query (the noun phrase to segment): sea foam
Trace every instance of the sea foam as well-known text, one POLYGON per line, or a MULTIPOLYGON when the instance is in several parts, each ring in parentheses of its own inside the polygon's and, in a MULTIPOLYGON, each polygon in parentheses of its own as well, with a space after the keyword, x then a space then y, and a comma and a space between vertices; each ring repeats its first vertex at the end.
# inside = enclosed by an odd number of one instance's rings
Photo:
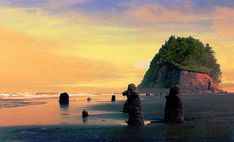
MULTIPOLYGON (((0 93, 0 99, 27 99, 42 98, 55 98, 59 97, 59 93, 0 93)), ((85 96, 96 96, 96 94, 80 93, 76 93, 78 94, 69 94, 70 97, 85 96)), ((101 95, 103 94, 98 94, 101 95)))

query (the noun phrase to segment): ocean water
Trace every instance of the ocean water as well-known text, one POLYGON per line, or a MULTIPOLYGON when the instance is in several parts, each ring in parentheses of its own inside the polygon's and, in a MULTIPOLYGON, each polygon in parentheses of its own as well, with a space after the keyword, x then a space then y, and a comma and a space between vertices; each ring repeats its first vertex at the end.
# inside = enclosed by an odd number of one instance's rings
MULTIPOLYGON (((57 93, 0 93, 0 109, 3 108, 10 108, 26 106, 31 105, 38 105, 43 104, 46 102, 37 101, 35 100, 46 99, 50 99, 54 98, 55 99, 59 97, 59 94, 57 93)), ((97 95, 94 94, 69 94, 70 97, 84 97, 88 96, 92 97, 97 95)))
POLYGON ((165 103, 165 96, 141 96, 144 118, 146 123, 150 121, 152 123, 140 129, 129 129, 126 125, 127 115, 121 112, 126 98, 120 94, 116 95, 117 101, 113 103, 111 101, 111 94, 107 95, 97 95, 95 96, 91 96, 91 102, 87 102, 87 96, 77 96, 71 97, 69 106, 65 107, 59 105, 57 97, 53 98, 6 99, 0 99, 2 101, 15 101, 15 104, 21 104, 22 106, 0 108, 0 140, 3 132, 7 133, 9 140, 18 140, 34 142, 35 137, 40 141, 47 140, 52 138, 58 141, 64 141, 67 137, 69 141, 80 139, 87 141, 96 141, 99 135, 100 141, 111 141, 114 137, 118 141, 124 139, 137 141, 234 141, 234 95, 193 95, 181 96, 184 103, 185 123, 181 124, 169 124, 158 121, 163 119, 165 103), (82 110, 86 109, 90 115, 87 119, 82 119, 82 110), (9 127, 13 131, 6 131, 9 127), (62 136, 57 134, 62 134, 62 136))
MULTIPOLYGON (((44 98, 55 98, 59 97, 60 94, 58 93, 33 93, 27 92, 29 93, 25 92, 27 93, 0 93, 0 99, 32 99, 39 98, 37 99, 44 98)), ((88 96, 92 96, 91 97, 93 96, 102 95, 111 95, 109 94, 94 94, 82 93, 79 93, 75 94, 69 94, 70 97, 88 96)))
MULTIPOLYGON (((13 108, 26 106, 35 105, 43 105, 50 102, 50 100, 52 100, 57 103, 58 103, 59 93, 0 93, 0 109, 7 108, 13 108)), ((74 103, 74 100, 78 100, 83 102, 87 102, 87 97, 93 97, 104 98, 107 96, 111 97, 114 94, 92 94, 84 93, 80 93, 78 94, 69 94, 70 98, 70 102, 74 103)), ((116 95, 121 96, 120 94, 116 94, 116 95)), ((93 101, 93 102, 98 100, 97 99, 93 101)), ((104 99, 103 101, 105 101, 104 99)))
POLYGON ((118 100, 118 101, 112 104, 111 99, 112 94, 70 94, 70 101, 69 106, 60 106, 58 101, 59 99, 59 94, 51 94, 21 93, 19 94, 1 94, 0 103, 0 113, 1 115, 0 126, 16 126, 39 125, 62 125, 66 124, 75 125, 126 125, 125 120, 127 116, 121 112, 123 103, 126 98, 119 94, 115 94, 118 100), (106 104, 108 108, 118 106, 116 110, 107 111, 103 110, 96 110, 95 106, 101 104, 106 104), (87 120, 82 118, 82 110, 88 110, 90 116, 87 120), (89 103, 87 100, 87 97, 91 97, 92 99, 89 103))

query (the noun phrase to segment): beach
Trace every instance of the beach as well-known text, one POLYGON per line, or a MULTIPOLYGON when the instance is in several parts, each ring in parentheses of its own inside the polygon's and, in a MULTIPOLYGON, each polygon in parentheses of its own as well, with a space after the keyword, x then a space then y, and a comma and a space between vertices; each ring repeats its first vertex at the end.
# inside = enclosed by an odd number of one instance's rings
POLYGON ((126 123, 128 116, 122 113, 122 109, 126 98, 120 94, 116 94, 117 102, 111 102, 111 94, 106 94, 104 95, 90 95, 92 99, 89 103, 86 99, 89 95, 79 96, 74 96, 70 97, 70 102, 69 107, 60 107, 58 101, 58 97, 46 98, 32 98, 22 99, 4 98, 0 99, 0 137, 1 141, 31 142, 50 141, 60 141, 64 142, 69 141, 138 141, 234 141, 234 96, 229 94, 209 95, 193 95, 181 96, 184 103, 185 123, 179 124, 169 124, 163 123, 165 100, 165 96, 147 96, 141 95, 141 99, 143 107, 143 111, 145 122, 145 126, 141 127, 128 127, 126 123), (87 110, 90 115, 87 119, 83 120, 81 113, 83 110, 87 110))

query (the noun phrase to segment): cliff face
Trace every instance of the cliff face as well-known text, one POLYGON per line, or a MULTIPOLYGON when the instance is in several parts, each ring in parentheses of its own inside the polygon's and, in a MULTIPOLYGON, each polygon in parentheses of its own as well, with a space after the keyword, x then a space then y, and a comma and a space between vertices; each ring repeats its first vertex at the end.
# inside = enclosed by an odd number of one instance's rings
POLYGON ((143 92, 161 93, 166 92, 165 90, 169 89, 171 85, 179 85, 181 89, 181 92, 187 94, 192 94, 209 93, 214 92, 220 90, 217 83, 211 78, 211 76, 205 73, 197 72, 186 70, 184 70, 180 69, 173 65, 169 63, 160 63, 162 64, 158 64, 156 70, 152 71, 152 76, 145 76, 144 80, 142 82, 138 87, 143 92))
POLYGON ((180 79, 178 83, 178 84, 181 88, 181 91, 186 93, 193 93, 197 94, 204 93, 208 93, 215 92, 220 90, 218 84, 214 81, 213 80, 210 76, 210 75, 203 73, 194 72, 188 71, 181 71, 180 74, 180 79))
POLYGON ((158 64, 155 70, 148 70, 151 72, 150 75, 144 77, 144 78, 142 82, 139 86, 139 88, 143 90, 146 89, 163 88, 168 88, 173 84, 177 84, 179 83, 180 75, 180 69, 177 68, 173 65, 169 63, 164 63, 162 64, 158 64))

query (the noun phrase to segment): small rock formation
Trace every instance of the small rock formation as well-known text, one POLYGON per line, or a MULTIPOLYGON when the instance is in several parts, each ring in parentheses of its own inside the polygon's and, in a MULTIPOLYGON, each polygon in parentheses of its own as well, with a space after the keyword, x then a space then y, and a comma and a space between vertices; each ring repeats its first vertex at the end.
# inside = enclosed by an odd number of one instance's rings
POLYGON ((61 93, 59 99, 60 106, 61 105, 68 105, 69 103, 69 97, 68 93, 64 92, 65 93, 61 93))
POLYGON ((146 96, 150 96, 150 93, 148 92, 147 91, 146 96))
POLYGON ((115 102, 116 100, 116 96, 114 95, 112 95, 111 102, 115 102))
POLYGON ((124 113, 128 113, 129 118, 128 119, 128 125, 131 126, 140 126, 144 125, 144 121, 142 113, 142 109, 141 102, 139 97, 139 93, 136 86, 133 84, 129 84, 128 87, 128 89, 121 94, 124 94, 122 95, 127 97, 127 100, 124 105, 123 111, 124 113))
POLYGON ((87 102, 90 102, 91 100, 91 98, 89 96, 87 99, 87 102))
POLYGON ((82 117, 84 118, 89 116, 88 111, 84 110, 82 112, 82 117))
POLYGON ((179 123, 184 122, 184 118, 183 105, 182 99, 178 96, 179 92, 180 91, 178 86, 172 86, 170 89, 169 95, 167 96, 166 97, 166 103, 164 115, 164 121, 168 123, 179 123))

